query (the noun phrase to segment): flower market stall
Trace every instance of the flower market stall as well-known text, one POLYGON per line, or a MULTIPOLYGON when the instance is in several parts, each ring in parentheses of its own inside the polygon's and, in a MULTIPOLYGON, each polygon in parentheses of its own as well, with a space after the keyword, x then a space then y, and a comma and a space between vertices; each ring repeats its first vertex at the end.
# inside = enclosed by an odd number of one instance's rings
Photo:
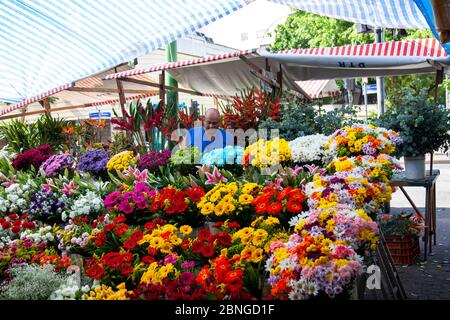
POLYGON ((305 136, 289 141, 279 138, 268 140, 261 139, 245 148, 229 147, 202 154, 195 150, 181 150, 171 154, 167 151, 140 154, 127 150, 86 150, 79 154, 57 153, 48 145, 13 155, 6 151, 0 163, 2 185, 0 193, 0 280, 0 295, 7 299, 202 299, 296 299, 347 298, 352 295, 356 278, 371 264, 379 237, 377 218, 384 202, 389 201, 392 191, 389 182, 394 171, 400 169, 396 160, 390 156, 401 140, 395 132, 369 125, 356 124, 338 130, 331 135, 305 136), (19 283, 28 277, 33 277, 35 283, 24 292, 19 283), (277 170, 270 176, 262 175, 262 168, 277 163, 277 170), (186 163, 194 154, 202 160, 197 165, 186 163))

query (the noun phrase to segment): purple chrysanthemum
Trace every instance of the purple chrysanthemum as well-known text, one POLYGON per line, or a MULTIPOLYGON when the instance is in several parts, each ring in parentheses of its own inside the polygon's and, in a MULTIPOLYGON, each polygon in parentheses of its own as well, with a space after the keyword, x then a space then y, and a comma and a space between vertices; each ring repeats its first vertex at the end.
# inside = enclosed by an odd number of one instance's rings
POLYGON ((109 160, 109 152, 102 150, 91 150, 79 155, 77 169, 81 171, 99 174, 106 170, 106 165, 109 160))
POLYGON ((139 162, 139 167, 141 170, 146 169, 152 170, 156 169, 160 166, 166 166, 171 156, 171 152, 168 150, 164 150, 160 152, 158 152, 152 151, 148 153, 141 156, 139 162))
POLYGON ((47 177, 51 177, 55 176, 63 170, 72 167, 74 163, 73 157, 69 154, 64 153, 62 154, 54 155, 50 157, 44 162, 41 164, 40 169, 44 171, 46 176, 47 177))

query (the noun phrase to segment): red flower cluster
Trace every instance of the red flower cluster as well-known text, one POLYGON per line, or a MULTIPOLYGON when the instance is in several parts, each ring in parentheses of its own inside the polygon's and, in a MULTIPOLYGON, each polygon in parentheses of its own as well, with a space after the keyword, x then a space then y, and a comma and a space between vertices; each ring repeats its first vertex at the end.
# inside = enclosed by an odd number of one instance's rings
POLYGON ((133 262, 133 255, 129 252, 110 252, 105 254, 99 259, 94 257, 89 260, 87 264, 86 274, 91 278, 98 280, 102 279, 106 276, 110 278, 110 279, 114 278, 116 282, 117 277, 123 277, 127 278, 132 274, 133 270, 132 264, 133 262))
MULTIPOLYGON (((127 219, 123 216, 118 216, 114 221, 105 225, 103 229, 94 237, 93 238, 93 242, 94 240, 96 246, 99 247, 103 246, 106 244, 108 236, 110 237, 114 237, 114 235, 118 237, 120 237, 129 229, 128 225, 124 223, 127 219)), ((118 241, 114 241, 115 244, 118 241)))
POLYGON ((203 286, 208 293, 214 295, 215 298, 221 300, 225 297, 234 300, 246 300, 254 298, 244 290, 244 284, 243 280, 244 270, 235 267, 237 263, 242 258, 238 255, 236 255, 232 258, 228 260, 225 256, 221 256, 211 261, 211 265, 205 265, 197 275, 197 282, 203 286))
POLYGON ((188 129, 194 127, 195 115, 193 112, 191 115, 186 114, 183 110, 180 110, 179 113, 179 117, 180 127, 188 129))
POLYGON ((162 211, 168 216, 175 215, 180 215, 189 209, 189 204, 199 202, 206 192, 200 187, 193 187, 183 191, 170 187, 166 187, 159 191, 151 198, 152 202, 150 209, 151 212, 155 212, 162 211))
POLYGON ((175 215, 179 215, 184 213, 188 209, 189 205, 185 200, 186 196, 185 192, 169 187, 167 187, 160 190, 151 198, 152 204, 150 207, 150 212, 154 212, 163 211, 167 216, 175 215))
POLYGON ((157 284, 151 283, 147 284, 143 283, 139 284, 128 297, 132 300, 207 300, 208 298, 203 287, 197 282, 194 274, 190 272, 183 272, 178 278, 173 280, 168 278, 164 279, 162 284, 157 284))
POLYGON ((13 167, 17 170, 24 170, 24 171, 28 170, 33 166, 37 170, 39 169, 40 165, 48 159, 53 153, 50 145, 44 145, 35 149, 31 149, 27 150, 20 154, 15 157, 12 162, 13 167))
POLYGON ((222 222, 224 221, 220 221, 213 224, 214 229, 215 228, 225 230, 236 230, 241 228, 240 224, 238 222, 232 221, 228 221, 222 222))
POLYGON ((182 250, 191 250, 194 255, 199 255, 204 258, 211 258, 215 255, 216 251, 220 251, 222 248, 227 247, 231 244, 232 238, 230 234, 226 232, 219 232, 212 234, 209 229, 203 229, 198 232, 197 236, 192 242, 185 240, 182 244, 182 250))
POLYGON ((56 254, 49 254, 47 250, 43 252, 36 255, 32 258, 31 263, 37 263, 42 266, 42 265, 49 264, 55 266, 56 270, 60 271, 61 270, 66 270, 70 267, 71 263, 71 259, 69 257, 65 256, 61 257, 60 255, 56 254))
POLYGON ((306 198, 301 189, 297 188, 288 187, 282 190, 278 190, 274 187, 265 187, 260 195, 257 196, 253 201, 253 203, 256 207, 256 213, 261 214, 278 215, 284 212, 288 212, 294 214, 300 213, 303 209, 303 205, 306 200, 306 198))
POLYGON ((34 222, 27 221, 25 220, 29 217, 25 214, 19 216, 16 214, 9 214, 8 216, 4 217, 0 217, 0 225, 1 229, 5 230, 9 230, 10 229, 13 234, 17 234, 24 230, 25 229, 34 229, 36 226, 34 222))
POLYGON ((124 242, 123 247, 126 250, 132 250, 137 246, 137 242, 141 240, 143 237, 143 232, 139 230, 135 230, 131 235, 129 239, 128 239, 124 242))
POLYGON ((234 97, 232 103, 224 108, 224 117, 225 127, 236 129, 242 128, 244 130, 251 128, 257 128, 260 122, 270 119, 276 120, 280 120, 280 113, 282 109, 279 96, 275 101, 271 101, 271 98, 267 92, 258 90, 259 89, 255 87, 251 90, 242 94, 241 98, 234 97))

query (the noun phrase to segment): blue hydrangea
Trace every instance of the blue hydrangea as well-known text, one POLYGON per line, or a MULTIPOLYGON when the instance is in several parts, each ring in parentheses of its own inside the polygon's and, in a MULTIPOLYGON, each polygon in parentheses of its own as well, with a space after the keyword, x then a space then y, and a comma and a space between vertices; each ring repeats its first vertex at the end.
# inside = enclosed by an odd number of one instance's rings
POLYGON ((238 164, 238 165, 242 164, 242 158, 244 151, 243 147, 235 146, 227 146, 224 148, 218 148, 204 154, 201 161, 202 164, 211 165, 215 165, 220 167, 226 164, 238 164))

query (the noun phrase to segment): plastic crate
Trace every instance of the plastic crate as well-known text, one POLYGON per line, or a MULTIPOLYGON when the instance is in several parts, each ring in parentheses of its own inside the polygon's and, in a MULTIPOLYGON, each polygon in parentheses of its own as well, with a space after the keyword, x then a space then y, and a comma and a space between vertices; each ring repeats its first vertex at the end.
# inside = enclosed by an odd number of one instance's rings
POLYGON ((416 258, 420 255, 420 251, 419 238, 413 236, 385 235, 386 243, 394 262, 394 264, 399 265, 408 265, 413 263, 416 258))

